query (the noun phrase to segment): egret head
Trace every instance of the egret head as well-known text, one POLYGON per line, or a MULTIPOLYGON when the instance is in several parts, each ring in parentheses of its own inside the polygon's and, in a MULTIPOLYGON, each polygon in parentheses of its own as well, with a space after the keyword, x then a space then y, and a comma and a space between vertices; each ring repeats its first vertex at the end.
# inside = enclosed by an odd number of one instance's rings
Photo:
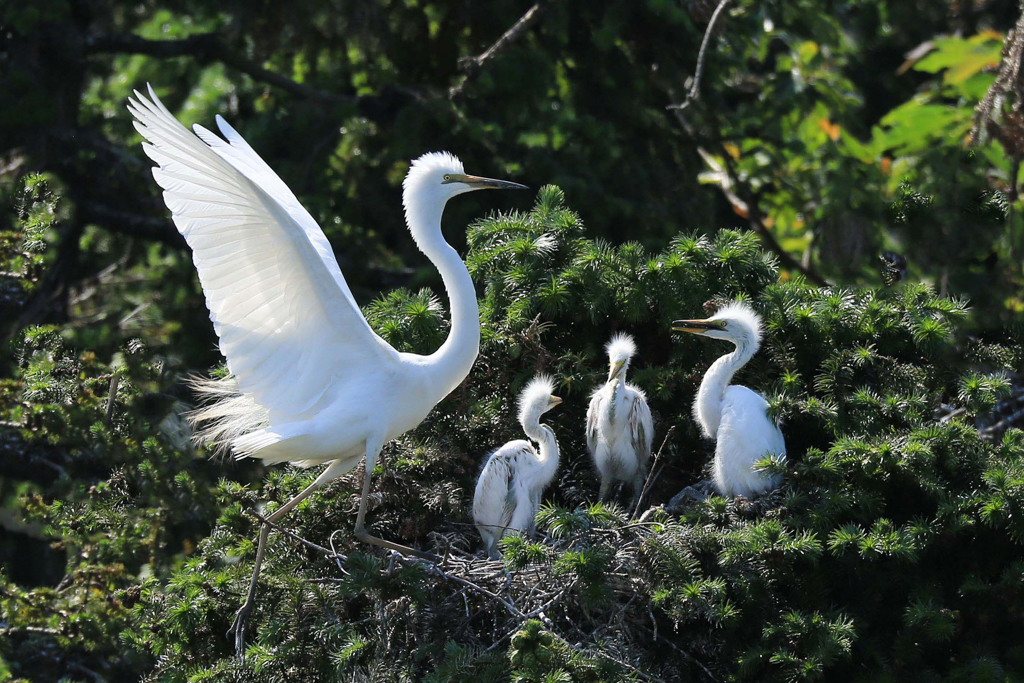
POLYGON ((623 333, 619 333, 614 335, 605 347, 609 358, 609 369, 608 382, 625 377, 631 357, 636 354, 636 346, 633 339, 630 335, 623 333))
POLYGON ((538 375, 530 381, 520 394, 519 401, 519 420, 524 426, 539 419, 542 414, 561 403, 562 399, 554 395, 555 382, 549 375, 538 375))
POLYGON ((691 333, 713 338, 729 340, 739 346, 758 346, 760 342, 762 325, 760 316, 745 302, 734 302, 725 306, 710 318, 702 320, 678 320, 673 322, 673 330, 691 333))
POLYGON ((528 189, 524 186, 514 182, 485 178, 466 174, 462 162, 455 156, 447 152, 434 152, 425 154, 413 161, 403 184, 406 203, 408 205, 411 193, 421 194, 443 202, 462 193, 483 189, 528 189))

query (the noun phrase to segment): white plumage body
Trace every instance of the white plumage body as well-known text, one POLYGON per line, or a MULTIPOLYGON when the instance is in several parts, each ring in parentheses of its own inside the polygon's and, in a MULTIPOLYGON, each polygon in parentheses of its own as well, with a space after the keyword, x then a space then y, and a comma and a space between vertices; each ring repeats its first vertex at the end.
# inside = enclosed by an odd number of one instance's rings
POLYGON ((527 440, 517 440, 508 443, 496 450, 489 456, 476 485, 473 510, 474 520, 484 542, 485 550, 491 558, 496 557, 497 543, 509 530, 530 535, 534 532, 534 520, 544 490, 553 480, 557 470, 557 461, 546 463, 540 460, 538 450, 527 440))
POLYGON ((754 470, 756 462, 773 454, 785 462, 786 449, 783 435, 777 424, 768 417, 768 404, 764 397, 744 386, 730 385, 731 379, 754 355, 760 346, 761 332, 761 318, 745 303, 738 302, 727 305, 715 315, 705 320, 681 320, 674 323, 675 329, 711 338, 727 340, 736 345, 735 350, 717 359, 706 373, 699 388, 693 408, 694 417, 705 436, 717 440, 712 477, 720 495, 749 497, 777 487, 782 478, 754 470))
POLYGON ((722 495, 750 497, 765 490, 777 488, 781 483, 781 476, 769 477, 754 470, 754 463, 772 453, 784 458, 787 452, 781 429, 767 417, 768 403, 761 395, 746 387, 733 385, 726 388, 722 401, 721 418, 716 435, 716 453, 713 465, 713 478, 717 489, 722 495))
POLYGON ((534 528, 534 521, 544 489, 552 482, 557 472, 559 461, 559 452, 554 434, 550 427, 539 422, 540 416, 561 400, 552 395, 553 383, 549 378, 542 376, 532 381, 523 392, 520 399, 520 421, 527 435, 537 442, 538 446, 526 440, 513 440, 500 447, 489 455, 478 479, 474 494, 473 517, 484 544, 484 549, 492 560, 500 557, 497 547, 498 541, 509 531, 532 535, 534 528))
POLYGON ((225 439, 237 457, 257 457, 269 463, 291 462, 307 467, 336 460, 335 477, 354 467, 365 454, 419 424, 432 408, 465 378, 477 354, 479 335, 475 290, 461 260, 439 235, 440 214, 448 197, 459 193, 454 186, 419 187, 415 181, 447 163, 452 172, 462 167, 450 154, 429 155, 418 162, 407 181, 406 206, 410 229, 421 248, 439 267, 452 299, 454 332, 439 352, 429 356, 399 353, 372 331, 353 298, 324 233, 283 182, 231 126, 217 116, 223 139, 198 125, 194 136, 151 94, 152 103, 140 94, 130 106, 147 153, 158 165, 153 171, 176 226, 189 244, 231 378, 206 393, 224 394, 230 399, 197 414, 220 423, 208 431, 225 439))
MULTIPOLYGON (((269 463, 292 462, 301 466, 329 464, 313 483, 266 518, 273 524, 321 486, 352 469, 365 455, 366 469, 354 534, 361 540, 398 551, 432 557, 420 551, 370 536, 364 529, 366 503, 375 462, 383 444, 418 425, 469 373, 479 349, 479 315, 475 289, 464 262, 441 234, 441 216, 449 198, 478 189, 523 188, 518 184, 466 175, 460 161, 448 153, 428 153, 413 162, 402 186, 406 223, 419 249, 437 266, 451 301, 451 333, 439 350, 428 356, 400 353, 373 332, 356 303, 324 233, 286 185, 226 121, 216 117, 223 139, 197 124, 194 134, 179 123, 150 88, 148 99, 136 91, 129 104, 136 128, 145 139, 143 150, 158 166, 152 170, 175 225, 190 247, 216 334, 232 376, 224 380, 197 380, 195 388, 211 402, 192 416, 204 426, 197 437, 234 452, 237 457, 257 457, 269 463)), ((246 622, 252 607, 269 527, 262 526, 249 592, 231 628, 239 653, 244 651, 246 622)))
POLYGON ((599 388, 593 393, 588 411, 587 424, 587 436, 588 446, 593 462, 601 477, 603 489, 621 482, 630 483, 635 488, 643 484, 651 453, 653 434, 653 420, 643 391, 628 382, 612 381, 599 388))
POLYGON ((605 346, 609 359, 609 374, 606 383, 594 391, 588 409, 586 430, 588 450, 601 479, 600 500, 608 499, 615 484, 628 482, 633 488, 632 508, 639 503, 651 453, 653 434, 653 419, 643 391, 625 380, 631 358, 636 352, 635 343, 629 335, 618 334, 605 346))

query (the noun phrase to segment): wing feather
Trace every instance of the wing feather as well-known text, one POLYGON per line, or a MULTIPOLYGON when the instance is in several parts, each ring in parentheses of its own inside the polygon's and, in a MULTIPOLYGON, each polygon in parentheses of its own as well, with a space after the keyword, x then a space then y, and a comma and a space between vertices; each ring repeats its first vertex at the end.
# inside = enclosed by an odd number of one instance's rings
POLYGON ((651 455, 653 436, 653 419, 644 394, 633 387, 629 387, 636 392, 634 396, 633 404, 630 411, 628 423, 630 427, 631 444, 640 462, 646 464, 651 455))
POLYGON ((595 454, 598 444, 598 432, 599 414, 601 406, 601 400, 602 392, 599 388, 592 396, 588 409, 587 415, 586 436, 588 448, 591 454, 595 454))
POLYGON ((372 331, 355 302, 324 233, 283 182, 231 126, 217 116, 218 125, 226 141, 198 125, 194 134, 175 119, 150 88, 149 99, 137 92, 129 105, 136 128, 145 139, 143 150, 158 166, 152 170, 175 224, 193 251, 193 258, 222 351, 242 393, 251 394, 259 405, 283 416, 296 416, 312 409, 332 385, 397 360, 397 353, 372 331))

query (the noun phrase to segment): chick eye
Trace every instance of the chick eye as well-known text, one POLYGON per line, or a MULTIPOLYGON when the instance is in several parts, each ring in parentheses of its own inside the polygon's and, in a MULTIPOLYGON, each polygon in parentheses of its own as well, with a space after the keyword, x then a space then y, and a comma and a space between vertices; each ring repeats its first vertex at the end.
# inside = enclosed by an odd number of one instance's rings
POLYGON ((728 326, 728 322, 726 321, 722 321, 721 320, 720 325, 722 329, 726 329, 728 326))
POLYGON ((442 179, 446 182, 450 181, 451 180, 451 176, 449 174, 445 174, 442 179))

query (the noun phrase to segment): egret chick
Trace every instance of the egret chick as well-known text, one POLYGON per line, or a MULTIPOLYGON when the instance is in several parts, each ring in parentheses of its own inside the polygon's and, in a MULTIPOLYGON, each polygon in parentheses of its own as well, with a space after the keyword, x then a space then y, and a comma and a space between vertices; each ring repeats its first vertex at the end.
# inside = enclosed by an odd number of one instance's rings
POLYGON ((716 439, 716 451, 713 468, 713 480, 719 493, 726 496, 751 496, 777 487, 781 482, 781 476, 770 476, 754 470, 754 462, 773 454, 785 461, 786 449, 781 429, 767 415, 768 403, 761 395, 744 386, 728 385, 734 374, 750 360, 759 348, 761 335, 761 319, 750 306, 742 302, 728 304, 707 320, 678 320, 673 323, 674 330, 732 342, 736 348, 713 363, 703 378, 694 403, 694 416, 706 437, 716 439))
MULTIPOLYGON (((176 120, 150 88, 148 98, 136 91, 128 107, 143 138, 143 150, 157 165, 152 171, 174 223, 190 247, 216 334, 232 376, 223 381, 202 380, 198 388, 213 400, 194 417, 206 425, 199 438, 230 449, 239 458, 258 458, 268 465, 289 462, 301 467, 326 466, 310 485, 266 518, 274 524, 320 487, 366 461, 354 536, 361 541, 432 559, 432 555, 369 535, 364 524, 374 464, 384 444, 413 428, 467 376, 478 354, 480 333, 476 291, 465 264, 441 233, 441 216, 448 200, 473 190, 523 188, 515 183, 467 175, 460 160, 448 153, 428 153, 413 161, 402 187, 406 224, 416 245, 438 269, 451 303, 451 332, 439 349, 427 356, 398 352, 370 328, 346 283, 331 246, 319 225, 275 172, 223 118, 216 117, 221 136, 197 124, 192 132, 176 120)), ((247 618, 252 608, 270 527, 261 527, 249 592, 229 632, 240 655, 244 652, 247 618)))
POLYGON ((529 440, 517 440, 506 443, 490 455, 479 477, 474 495, 473 516, 490 559, 500 559, 497 543, 510 530, 532 535, 542 493, 556 475, 559 461, 559 452, 554 433, 549 426, 540 423, 540 416, 563 401, 553 394, 555 382, 548 376, 542 375, 533 379, 522 392, 519 399, 519 420, 527 436, 539 445, 537 449, 529 440))
POLYGON ((600 501, 608 498, 614 485, 620 482, 630 482, 634 491, 630 510, 637 506, 646 477, 653 439, 653 421, 644 392, 637 387, 625 382, 631 358, 637 353, 633 338, 627 334, 616 334, 605 347, 610 361, 607 382, 593 393, 587 415, 587 443, 590 454, 601 478, 600 501))

